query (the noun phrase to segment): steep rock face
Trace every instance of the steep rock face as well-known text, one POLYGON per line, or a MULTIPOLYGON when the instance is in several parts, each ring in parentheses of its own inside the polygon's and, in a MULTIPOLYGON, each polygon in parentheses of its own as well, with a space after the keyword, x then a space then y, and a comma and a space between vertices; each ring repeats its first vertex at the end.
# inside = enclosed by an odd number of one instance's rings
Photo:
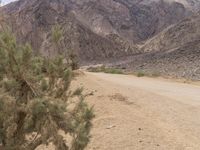
POLYGON ((196 7, 197 1, 194 6, 188 4, 187 2, 183 3, 176 0, 83 0, 20 0, 10 4, 2 8, 6 15, 6 20, 12 27, 17 36, 17 40, 24 43, 27 42, 31 43, 36 53, 40 53, 46 56, 54 56, 58 54, 58 52, 51 43, 51 28, 57 24, 60 24, 63 31, 64 37, 62 41, 61 51, 64 53, 65 51, 72 50, 77 53, 81 61, 103 60, 108 58, 125 56, 143 52, 134 45, 148 39, 149 39, 160 32, 167 27, 189 16, 193 13, 189 8, 196 7))
POLYGON ((58 51, 54 49, 51 40, 51 31, 52 27, 59 23, 63 31, 63 36, 62 45, 60 48, 62 52, 72 50, 79 56, 80 60, 87 61, 112 57, 118 57, 122 55, 127 55, 131 53, 135 50, 132 46, 119 37, 111 34, 109 36, 103 37, 91 31, 86 25, 79 22, 73 14, 72 9, 75 5, 72 1, 62 0, 30 0, 32 1, 25 0, 21 0, 21 1, 14 3, 5 7, 4 10, 7 15, 6 21, 11 25, 14 32, 16 33, 18 41, 23 43, 28 42, 32 45, 36 53, 40 53, 46 56, 54 56, 58 54, 58 51))
POLYGON ((106 35, 112 33, 114 33, 124 38, 129 41, 138 42, 142 40, 146 40, 159 32, 169 25, 173 24, 191 14, 191 11, 187 10, 182 3, 174 2, 168 2, 161 0, 154 1, 120 0, 99 0, 101 1, 94 0, 90 0, 90 1, 81 5, 78 9, 74 10, 75 15, 79 21, 87 25, 91 29, 95 32, 102 35, 106 35))
POLYGON ((184 18, 190 14, 190 12, 185 8, 183 4, 175 2, 171 3, 168 3, 163 1, 159 1, 157 2, 153 2, 148 5, 149 6, 141 7, 137 5, 133 6, 131 10, 133 15, 132 17, 133 19, 136 18, 137 25, 137 29, 139 32, 139 37, 143 40, 145 40, 149 38, 158 33, 168 26, 172 24, 176 23, 184 18))

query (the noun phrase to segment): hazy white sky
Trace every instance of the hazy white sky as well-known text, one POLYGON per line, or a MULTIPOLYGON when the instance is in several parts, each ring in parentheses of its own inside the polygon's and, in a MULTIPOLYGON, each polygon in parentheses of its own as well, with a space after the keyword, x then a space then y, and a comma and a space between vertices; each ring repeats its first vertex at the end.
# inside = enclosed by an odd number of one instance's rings
POLYGON ((2 4, 4 5, 9 3, 13 1, 16 1, 14 0, 2 0, 2 4))

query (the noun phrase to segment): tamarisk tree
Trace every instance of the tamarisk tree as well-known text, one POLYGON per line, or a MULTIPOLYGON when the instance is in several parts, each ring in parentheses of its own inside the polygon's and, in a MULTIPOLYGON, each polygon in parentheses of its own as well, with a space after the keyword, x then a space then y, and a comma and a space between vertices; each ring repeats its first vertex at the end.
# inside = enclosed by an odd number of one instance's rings
POLYGON ((33 56, 31 48, 28 44, 22 46, 17 44, 14 36, 7 30, 4 32, 0 33, 0 147, 4 150, 35 150, 39 145, 53 143, 56 150, 83 150, 87 145, 89 141, 89 135, 91 127, 91 120, 94 116, 91 107, 90 109, 84 101, 84 97, 80 88, 73 92, 69 90, 70 85, 72 78, 72 70, 69 64, 63 63, 63 57, 59 57, 51 59, 33 56), (61 135, 60 131, 66 133, 61 135), (64 138, 66 136, 69 138, 64 138))

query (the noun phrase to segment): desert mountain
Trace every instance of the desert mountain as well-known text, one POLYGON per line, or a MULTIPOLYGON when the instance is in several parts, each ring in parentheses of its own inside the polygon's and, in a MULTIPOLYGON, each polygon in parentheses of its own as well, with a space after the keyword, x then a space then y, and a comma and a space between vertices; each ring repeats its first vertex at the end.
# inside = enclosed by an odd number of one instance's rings
POLYGON ((58 51, 55 50, 51 44, 51 31, 53 26, 58 24, 62 27, 64 37, 62 41, 62 52, 72 50, 78 55, 81 60, 91 60, 100 58, 104 58, 112 56, 119 56, 128 54, 131 49, 129 45, 126 47, 126 42, 119 37, 114 35, 110 35, 106 38, 103 37, 93 32, 86 26, 80 23, 74 16, 71 9, 73 3, 69 1, 63 0, 23 0, 10 4, 3 8, 7 18, 6 21, 11 25, 13 30, 16 33, 18 42, 29 42, 37 54, 39 53, 46 56, 54 56, 58 54, 58 51))
POLYGON ((193 16, 183 20, 176 24, 170 26, 155 36, 145 42, 145 44, 141 46, 141 50, 144 54, 131 57, 127 63, 127 61, 121 65, 132 70, 143 71, 152 74, 160 74, 191 79, 200 80, 200 15, 197 14, 193 16))
POLYGON ((193 14, 199 3, 199 1, 186 0, 181 2, 177 0, 83 0, 19 0, 3 7, 3 10, 6 15, 6 21, 10 23, 13 30, 16 34, 19 42, 30 42, 36 53, 40 53, 47 56, 53 56, 58 53, 51 44, 51 28, 57 24, 60 24, 63 31, 64 37, 62 41, 62 51, 73 50, 83 62, 107 58, 125 56, 138 53, 141 50, 134 45, 149 39, 156 35, 168 27, 193 14))
POLYGON ((200 40, 200 15, 198 14, 195 15, 189 18, 185 19, 178 23, 170 26, 158 34, 154 37, 146 41, 146 42, 143 47, 143 50, 146 51, 161 51, 172 50, 183 46, 184 45, 185 45, 194 41, 200 40))

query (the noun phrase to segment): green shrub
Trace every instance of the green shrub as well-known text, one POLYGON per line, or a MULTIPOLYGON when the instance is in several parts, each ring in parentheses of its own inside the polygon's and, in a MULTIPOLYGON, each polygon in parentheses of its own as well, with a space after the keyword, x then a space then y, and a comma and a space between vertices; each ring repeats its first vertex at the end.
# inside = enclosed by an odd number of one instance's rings
POLYGON ((48 85, 46 80, 44 79, 42 79, 41 84, 42 91, 46 91, 48 89, 48 85))
POLYGON ((92 67, 88 68, 88 71, 93 72, 101 72, 113 74, 124 74, 124 72, 120 69, 105 67, 104 65, 102 66, 96 67, 92 67))
POLYGON ((138 72, 137 75, 137 77, 144 77, 145 75, 145 73, 143 72, 138 72))
POLYGON ((117 74, 123 74, 123 71, 119 69, 111 68, 106 68, 104 72, 106 73, 117 74))
MULTIPOLYGON (((19 46, 16 42, 15 38, 9 31, 0 33, 0 76, 4 78, 4 79, 0 81, 0 104, 0 148, 7 150, 35 150, 39 145, 53 143, 57 150, 82 150, 87 146, 90 137, 91 121, 94 116, 93 111, 84 101, 84 96, 81 89, 75 91, 73 95, 69 90, 69 88, 72 78, 72 71, 70 66, 67 68, 61 57, 50 59, 40 57, 40 58, 34 56, 29 45, 19 46), (62 136, 57 132, 61 130, 67 135, 71 136, 72 141, 71 145, 66 142, 63 134, 62 136), (77 97, 76 102, 73 102, 74 108, 69 110, 71 99, 75 96, 77 97), (26 138, 27 134, 35 136, 31 139, 26 138)), ((56 39, 60 36, 56 35, 56 39)))

